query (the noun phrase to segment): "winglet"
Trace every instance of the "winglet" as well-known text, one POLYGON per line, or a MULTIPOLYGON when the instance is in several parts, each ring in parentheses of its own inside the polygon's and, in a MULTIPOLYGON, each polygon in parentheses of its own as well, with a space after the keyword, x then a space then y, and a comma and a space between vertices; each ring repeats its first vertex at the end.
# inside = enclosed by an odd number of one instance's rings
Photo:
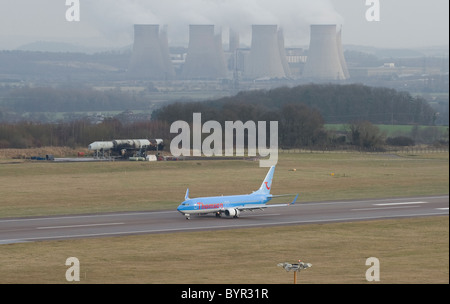
POLYGON ((290 205, 296 204, 295 203, 297 199, 299 194, 297 194, 293 201, 290 205))
POLYGON ((189 198, 189 189, 188 187, 185 195, 185 200, 188 200, 189 198))

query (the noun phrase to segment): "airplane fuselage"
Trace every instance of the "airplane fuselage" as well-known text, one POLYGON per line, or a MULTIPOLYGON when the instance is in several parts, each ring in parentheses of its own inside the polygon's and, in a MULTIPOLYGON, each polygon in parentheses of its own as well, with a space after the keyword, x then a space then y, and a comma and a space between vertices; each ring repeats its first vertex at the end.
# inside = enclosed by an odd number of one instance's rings
POLYGON ((263 205, 270 201, 271 197, 266 195, 256 194, 251 194, 247 195, 220 196, 212 197, 204 197, 189 199, 185 201, 178 207, 178 211, 183 214, 195 214, 218 213, 222 213, 229 209, 233 209, 247 207, 255 207, 259 205, 263 205))

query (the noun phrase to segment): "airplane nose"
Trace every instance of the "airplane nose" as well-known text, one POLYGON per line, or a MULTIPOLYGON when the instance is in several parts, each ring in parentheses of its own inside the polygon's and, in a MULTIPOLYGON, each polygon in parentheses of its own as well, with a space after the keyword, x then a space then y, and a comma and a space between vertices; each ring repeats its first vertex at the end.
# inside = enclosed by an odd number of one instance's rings
POLYGON ((187 201, 182 202, 178 207, 177 210, 178 211, 183 214, 189 210, 189 202, 187 201))

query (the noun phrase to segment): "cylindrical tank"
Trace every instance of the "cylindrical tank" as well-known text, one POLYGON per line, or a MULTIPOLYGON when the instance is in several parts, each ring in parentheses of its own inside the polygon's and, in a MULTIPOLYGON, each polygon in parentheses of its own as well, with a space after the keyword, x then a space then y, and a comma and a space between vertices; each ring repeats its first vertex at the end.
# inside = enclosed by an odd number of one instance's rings
POLYGON ((92 143, 88 146, 88 149, 93 151, 104 150, 109 150, 113 148, 114 146, 113 142, 111 141, 102 141, 98 142, 94 142, 92 143))
POLYGON ((128 139, 124 140, 113 140, 114 148, 128 148, 139 149, 143 147, 148 146, 150 145, 150 141, 145 139, 128 139))

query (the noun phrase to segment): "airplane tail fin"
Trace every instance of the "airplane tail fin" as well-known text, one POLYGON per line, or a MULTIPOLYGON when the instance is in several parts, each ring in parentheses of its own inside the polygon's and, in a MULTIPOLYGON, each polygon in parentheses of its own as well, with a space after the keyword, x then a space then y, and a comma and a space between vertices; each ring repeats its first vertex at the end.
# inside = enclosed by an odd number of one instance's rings
POLYGON ((258 190, 253 193, 259 194, 263 194, 267 195, 270 194, 270 191, 272 187, 272 181, 275 168, 275 166, 272 166, 266 176, 263 182, 258 190))
POLYGON ((188 187, 185 195, 185 200, 189 200, 189 189, 188 187))

